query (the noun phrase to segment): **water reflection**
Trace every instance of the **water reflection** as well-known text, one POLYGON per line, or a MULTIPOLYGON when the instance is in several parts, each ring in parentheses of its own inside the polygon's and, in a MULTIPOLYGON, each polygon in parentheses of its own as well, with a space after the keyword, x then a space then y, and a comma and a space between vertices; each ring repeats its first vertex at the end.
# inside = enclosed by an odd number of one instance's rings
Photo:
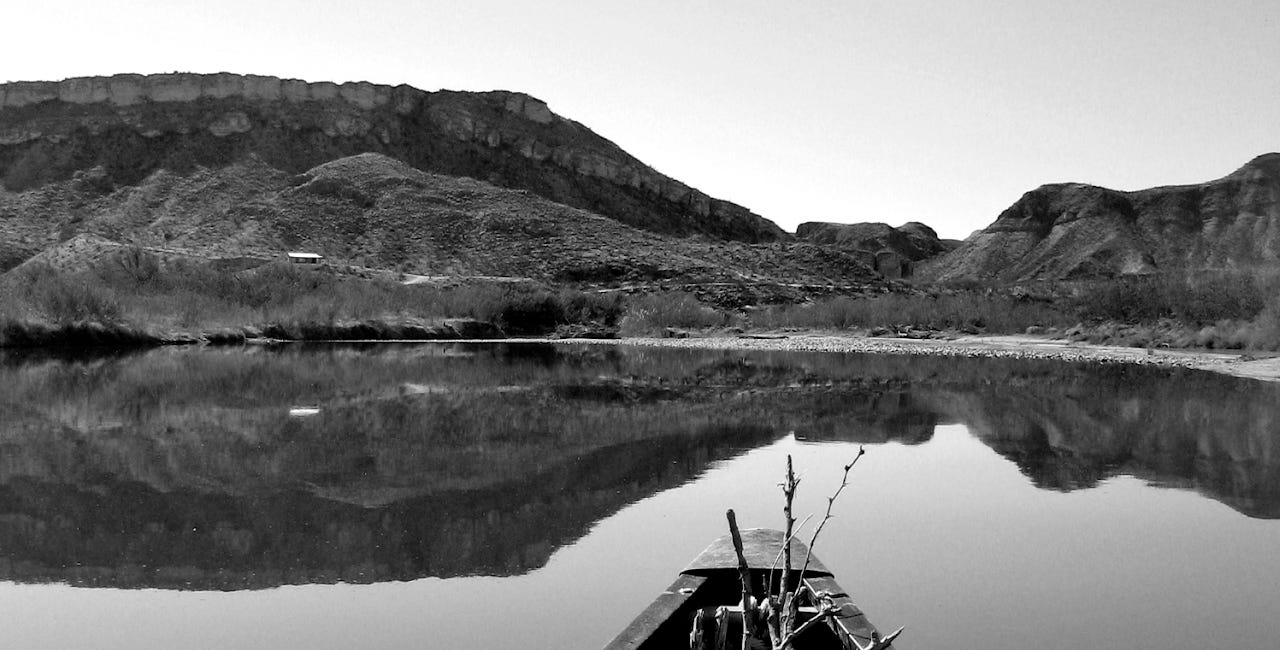
POLYGON ((1252 517, 1280 517, 1280 474, 1272 443, 1280 401, 1276 386, 1198 373, 1113 366, 1080 367, 1043 362, 801 354, 751 354, 593 347, 431 345, 162 351, 88 358, 0 355, 0 579, 93 586, 240 589, 288 584, 401 580, 427 576, 516 575, 543 566, 554 550, 583 536, 595 522, 640 499, 691 480, 715 462, 794 433, 800 441, 927 442, 938 424, 963 423, 982 441, 1012 461, 1039 487, 1058 490, 1084 489, 1118 473, 1164 485, 1193 488, 1252 517))

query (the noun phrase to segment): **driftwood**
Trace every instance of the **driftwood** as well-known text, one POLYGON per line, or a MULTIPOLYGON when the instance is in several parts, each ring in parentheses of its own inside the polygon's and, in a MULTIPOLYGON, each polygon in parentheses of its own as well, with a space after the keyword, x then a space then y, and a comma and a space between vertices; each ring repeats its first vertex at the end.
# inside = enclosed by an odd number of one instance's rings
MULTIPOLYGON (((806 631, 839 615, 840 610, 829 593, 809 593, 804 578, 813 556, 813 548, 826 523, 831 519, 834 503, 848 485, 849 473, 866 451, 860 446, 857 456, 844 469, 841 484, 828 499, 825 513, 810 537, 804 560, 794 581, 792 575, 791 541, 798 534, 793 513, 794 495, 801 480, 795 476, 791 455, 787 457, 786 477, 783 483, 785 528, 781 547, 770 571, 765 593, 761 599, 754 598, 748 564, 744 556, 741 537, 733 510, 728 510, 726 514, 735 551, 737 555, 742 589, 742 610, 743 624, 741 650, 750 649, 753 639, 763 639, 757 627, 760 622, 766 627, 770 644, 774 650, 786 650, 806 631), (806 598, 816 606, 816 614, 799 625, 801 601, 806 598), (773 588, 773 577, 779 561, 782 561, 780 585, 775 595, 773 588)), ((900 628, 883 638, 874 632, 867 646, 852 640, 859 650, 882 650, 889 647, 905 628, 900 628)), ((722 636, 717 642, 717 647, 728 647, 722 636)), ((721 625, 720 634, 727 627, 721 625)))

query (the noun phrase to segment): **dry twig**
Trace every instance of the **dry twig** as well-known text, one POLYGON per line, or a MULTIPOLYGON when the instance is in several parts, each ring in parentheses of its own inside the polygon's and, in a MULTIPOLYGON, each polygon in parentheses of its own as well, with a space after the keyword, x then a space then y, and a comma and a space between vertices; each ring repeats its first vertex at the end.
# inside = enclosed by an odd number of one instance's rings
POLYGON ((858 454, 848 465, 844 466, 844 471, 841 484, 832 496, 828 497, 828 502, 826 512, 823 518, 818 525, 810 539, 809 546, 806 553, 805 561, 801 569, 798 580, 803 581, 804 575, 810 563, 814 546, 818 537, 826 523, 832 516, 831 514, 832 506, 839 495, 848 484, 848 476, 850 471, 865 453, 865 448, 860 445, 858 454))
MULTIPOLYGON (((739 529, 737 525, 734 510, 728 509, 726 515, 731 533, 732 541, 739 564, 739 572, 742 585, 742 600, 743 634, 741 646, 742 650, 749 650, 750 641, 755 635, 755 615, 751 590, 750 570, 744 555, 743 545, 739 529)), ((725 629, 722 624, 721 629, 725 629)))
MULTIPOLYGON (((848 464, 844 466, 841 484, 828 499, 825 514, 811 536, 803 564, 795 581, 796 587, 791 589, 792 559, 790 545, 792 539, 798 535, 792 508, 796 489, 800 481, 794 474, 792 459, 788 454, 786 479, 783 484, 785 529, 782 545, 770 568, 762 609, 771 644, 775 650, 785 650, 803 633, 812 627, 837 616, 841 611, 826 592, 814 594, 805 587, 804 578, 810 564, 816 542, 825 525, 832 517, 833 504, 848 485, 849 473, 865 453, 865 448, 860 446, 857 456, 848 464), (800 603, 807 595, 819 605, 819 610, 814 617, 797 626, 800 603), (778 596, 773 595, 773 577, 780 559, 783 562, 778 596)), ((743 623, 742 649, 746 650, 756 634, 757 611, 751 591, 750 571, 744 556, 741 538, 733 510, 728 510, 726 514, 739 564, 740 579, 742 583, 743 623)), ((854 640, 859 650, 884 650, 902 633, 903 627, 884 638, 874 632, 869 645, 863 646, 854 640)), ((800 525, 801 529, 812 515, 808 515, 800 525)))
POLYGON ((855 639, 852 640, 859 650, 884 650, 890 647, 892 643, 903 631, 905 627, 900 627, 892 633, 884 637, 880 637, 878 633, 873 632, 872 637, 868 645, 864 646, 855 639))

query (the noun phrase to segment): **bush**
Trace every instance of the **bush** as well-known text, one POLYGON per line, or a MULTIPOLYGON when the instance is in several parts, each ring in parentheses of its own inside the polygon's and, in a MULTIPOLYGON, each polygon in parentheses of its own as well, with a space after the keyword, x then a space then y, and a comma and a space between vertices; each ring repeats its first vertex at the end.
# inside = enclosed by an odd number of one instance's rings
POLYGON ((1266 350, 1280 350, 1280 296, 1275 296, 1251 324, 1251 330, 1249 334, 1249 343, 1251 348, 1266 350))
POLYGON ((555 295, 545 290, 531 293, 512 292, 507 295, 497 315, 497 324, 510 334, 536 334, 554 331, 555 327, 565 321, 565 312, 563 303, 555 295))
POLYGON ((143 285, 155 279, 160 272, 160 262, 156 255, 138 246, 130 246, 118 250, 110 256, 110 261, 102 270, 103 279, 109 283, 113 281, 130 283, 134 285, 143 285))
POLYGON ((657 334, 668 328, 691 329, 703 329, 727 325, 730 319, 728 315, 701 303, 690 294, 682 292, 670 292, 650 294, 633 298, 629 301, 625 314, 619 324, 621 334, 628 336, 636 336, 657 334))
POLYGON ((82 274, 68 276, 49 269, 37 269, 27 274, 26 299, 34 308, 54 322, 65 323, 86 321, 113 322, 120 318, 122 311, 120 303, 114 291, 92 277, 82 274))
POLYGON ((1108 320, 1133 323, 1172 319, 1191 325, 1206 325, 1226 319, 1252 319, 1261 312, 1274 292, 1267 289, 1274 282, 1251 273, 1232 273, 1228 274, 1170 275, 1121 279, 1082 286, 1071 301, 1082 319, 1089 320, 1108 320))

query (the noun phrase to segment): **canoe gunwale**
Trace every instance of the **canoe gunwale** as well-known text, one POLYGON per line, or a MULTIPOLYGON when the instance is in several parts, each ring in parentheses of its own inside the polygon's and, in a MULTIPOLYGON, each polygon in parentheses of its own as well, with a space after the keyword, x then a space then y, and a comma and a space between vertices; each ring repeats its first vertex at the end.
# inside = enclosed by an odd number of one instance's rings
MULTIPOLYGON (((686 631, 695 610, 707 605, 706 597, 710 592, 723 591, 727 583, 738 584, 736 555, 730 566, 725 566, 722 544, 729 544, 729 554, 733 553, 730 538, 726 536, 711 543, 685 570, 678 574, 676 580, 663 592, 606 646, 604 650, 647 650, 661 644, 646 644, 650 639, 663 635, 670 636, 671 625, 683 625, 686 631)), ((868 646, 876 629, 827 569, 814 556, 803 580, 813 593, 827 592, 840 613, 826 621, 828 626, 844 650, 868 646)), ((765 529, 743 531, 744 551, 750 567, 753 563, 752 555, 746 552, 749 538, 754 541, 755 557, 752 573, 758 577, 769 572, 780 548, 783 536, 781 532, 765 529), (773 540, 772 549, 767 546, 768 540, 773 540)), ((806 550, 803 544, 792 540, 793 565, 797 571, 803 563, 806 550)))
MULTIPOLYGON (((756 571, 781 570, 784 564, 779 555, 784 536, 783 532, 772 529, 755 528, 740 530, 744 554, 749 569, 756 571)), ((681 573, 688 575, 709 575, 726 570, 737 572, 738 562, 731 536, 727 534, 716 539, 697 556, 681 573)), ((808 549, 804 543, 793 538, 790 544, 792 557, 791 566, 794 571, 799 571, 803 566, 808 549)), ((816 556, 811 556, 806 575, 833 575, 816 556)))

